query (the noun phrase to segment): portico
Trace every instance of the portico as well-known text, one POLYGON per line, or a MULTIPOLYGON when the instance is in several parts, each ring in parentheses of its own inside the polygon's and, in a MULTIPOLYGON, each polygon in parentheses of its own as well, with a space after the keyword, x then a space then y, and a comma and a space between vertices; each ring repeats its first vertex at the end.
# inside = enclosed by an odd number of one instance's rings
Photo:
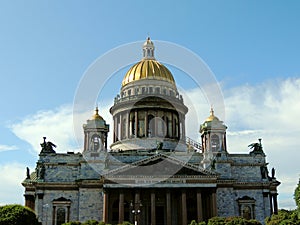
POLYGON ((105 222, 112 223, 121 223, 126 220, 134 223, 134 220, 141 221, 137 224, 165 225, 185 225, 196 218, 199 222, 210 218, 217 215, 216 189, 217 187, 217 176, 214 172, 195 167, 189 163, 185 163, 165 154, 160 153, 138 163, 134 167, 126 165, 123 167, 104 175, 103 186, 104 193, 103 210, 103 217, 105 222))
POLYGON ((199 222, 215 216, 217 211, 216 206, 216 197, 215 188, 168 188, 170 189, 162 188, 106 188, 104 194, 109 201, 104 201, 103 209, 111 209, 108 211, 103 211, 104 215, 103 218, 107 218, 105 222, 113 223, 121 223, 124 221, 129 221, 133 223, 135 219, 132 210, 140 210, 140 212, 136 218, 140 223, 138 224, 165 225, 163 224, 172 225, 186 225, 192 220, 196 218, 199 222))

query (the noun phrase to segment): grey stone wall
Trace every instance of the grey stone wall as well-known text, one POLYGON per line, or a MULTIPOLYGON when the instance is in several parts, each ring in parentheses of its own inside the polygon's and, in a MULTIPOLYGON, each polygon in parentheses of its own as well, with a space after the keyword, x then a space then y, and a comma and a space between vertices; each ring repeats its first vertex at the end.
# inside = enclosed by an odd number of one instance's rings
POLYGON ((229 187, 231 188, 218 188, 217 191, 217 212, 218 216, 223 217, 227 217, 235 215, 238 215, 238 213, 235 209, 233 200, 234 198, 234 193, 233 188, 229 187))
POLYGON ((79 211, 79 221, 85 221, 93 219, 93 220, 102 221, 103 217, 103 209, 102 211, 103 205, 103 193, 101 188, 80 188, 79 193, 79 204, 78 206, 80 210, 79 211))

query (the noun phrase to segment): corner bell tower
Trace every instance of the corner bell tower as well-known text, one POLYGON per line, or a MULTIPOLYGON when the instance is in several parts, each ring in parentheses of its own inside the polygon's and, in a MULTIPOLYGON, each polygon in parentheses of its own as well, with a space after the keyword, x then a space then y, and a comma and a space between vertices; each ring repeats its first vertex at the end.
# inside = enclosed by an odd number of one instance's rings
POLYGON ((84 133, 84 152, 95 152, 106 151, 107 149, 107 135, 109 131, 109 125, 105 123, 107 122, 99 115, 99 111, 97 106, 95 112, 91 119, 87 120, 87 123, 83 125, 84 133))
POLYGON ((211 108, 210 115, 200 127, 200 130, 202 146, 204 157, 203 161, 202 162, 205 168, 210 164, 214 157, 218 154, 226 153, 227 151, 226 138, 226 129, 227 129, 226 125, 215 116, 213 108, 211 108))

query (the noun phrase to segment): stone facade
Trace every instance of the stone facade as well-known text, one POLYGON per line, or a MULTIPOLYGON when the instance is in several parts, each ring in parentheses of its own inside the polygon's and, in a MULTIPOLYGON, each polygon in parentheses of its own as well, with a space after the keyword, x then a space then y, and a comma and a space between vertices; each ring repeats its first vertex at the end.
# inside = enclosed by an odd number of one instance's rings
POLYGON ((121 91, 110 110, 113 117, 113 142, 109 150, 107 143, 109 126, 99 114, 97 107, 94 115, 83 125, 84 137, 84 145, 82 153, 55 153, 53 143, 44 140, 35 171, 29 174, 22 184, 25 188, 25 204, 35 211, 43 225, 60 225, 67 221, 84 221, 92 219, 114 224, 130 221, 138 224, 165 225, 187 225, 192 220, 203 221, 215 216, 241 216, 249 219, 253 218, 263 222, 264 218, 277 212, 277 187, 280 183, 275 179, 275 170, 269 173, 265 154, 260 140, 251 145, 252 151, 244 154, 230 154, 227 148, 226 137, 226 125, 215 116, 212 108, 208 118, 200 126, 201 144, 185 136, 185 116, 188 111, 181 96, 178 92, 173 76, 167 68, 154 59, 154 45, 148 38, 143 47, 144 58, 127 72, 122 83, 121 91))

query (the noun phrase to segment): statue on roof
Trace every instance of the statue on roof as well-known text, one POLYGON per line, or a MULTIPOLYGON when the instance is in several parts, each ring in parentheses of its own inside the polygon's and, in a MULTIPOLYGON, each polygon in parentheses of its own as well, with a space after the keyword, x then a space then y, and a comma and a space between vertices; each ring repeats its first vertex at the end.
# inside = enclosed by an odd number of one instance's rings
POLYGON ((26 167, 26 179, 30 179, 30 171, 29 167, 26 167))
POLYGON ((249 149, 254 149, 249 153, 252 154, 264 154, 263 149, 261 142, 262 139, 257 139, 260 141, 257 143, 253 143, 247 146, 251 148, 249 149))
POLYGON ((42 148, 41 153, 55 153, 55 151, 53 149, 54 146, 56 149, 56 145, 51 142, 50 141, 46 142, 46 137, 43 137, 44 140, 43 143, 40 144, 42 148))
POLYGON ((275 179, 275 168, 273 167, 271 171, 272 177, 270 178, 275 179))

